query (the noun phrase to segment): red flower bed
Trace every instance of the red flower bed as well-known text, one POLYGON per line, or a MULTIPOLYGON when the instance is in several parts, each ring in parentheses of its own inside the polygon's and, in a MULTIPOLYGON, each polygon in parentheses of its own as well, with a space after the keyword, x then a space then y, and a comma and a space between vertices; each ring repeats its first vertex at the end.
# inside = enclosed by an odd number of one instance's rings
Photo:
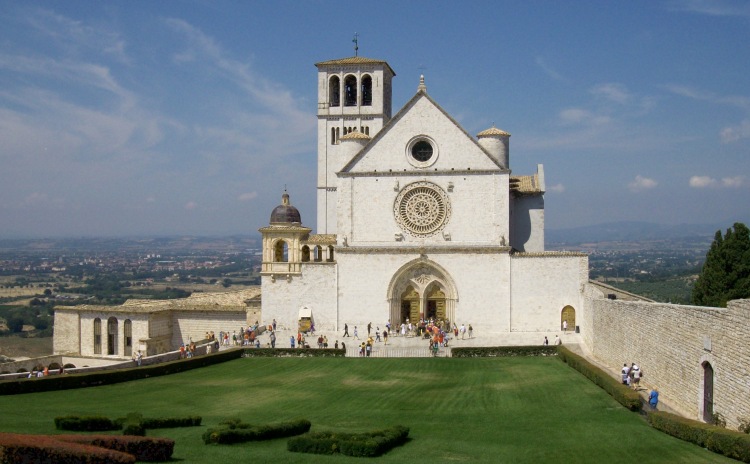
POLYGON ((110 450, 122 452, 133 455, 139 461, 166 461, 170 460, 174 447, 175 441, 170 439, 127 435, 55 435, 54 438, 66 442, 84 444, 96 446, 110 450))

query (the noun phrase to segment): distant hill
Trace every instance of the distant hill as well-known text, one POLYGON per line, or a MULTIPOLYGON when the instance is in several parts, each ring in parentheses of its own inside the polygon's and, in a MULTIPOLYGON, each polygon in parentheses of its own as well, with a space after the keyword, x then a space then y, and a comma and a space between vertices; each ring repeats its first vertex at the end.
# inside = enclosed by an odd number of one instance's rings
POLYGON ((733 224, 688 224, 670 225, 632 221, 623 221, 566 229, 548 229, 545 233, 545 242, 550 243, 561 243, 576 244, 589 242, 638 241, 669 240, 691 238, 705 238, 712 239, 717 230, 724 230, 733 224))

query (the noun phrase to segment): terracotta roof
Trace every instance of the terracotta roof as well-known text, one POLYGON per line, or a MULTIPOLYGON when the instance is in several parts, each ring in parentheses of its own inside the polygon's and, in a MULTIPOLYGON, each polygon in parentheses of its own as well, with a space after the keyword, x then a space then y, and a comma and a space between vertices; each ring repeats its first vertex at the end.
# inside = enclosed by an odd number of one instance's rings
POLYGON ((358 56, 345 58, 330 60, 315 63, 316 67, 331 65, 346 65, 369 64, 381 64, 386 66, 391 72, 395 76, 396 74, 387 62, 383 60, 374 59, 358 56))
POLYGON ((371 138, 370 136, 362 133, 356 130, 355 130, 341 137, 340 140, 370 140, 371 138))
POLYGON ((529 176, 511 176, 509 182, 511 191, 521 194, 536 194, 543 193, 540 189, 537 174, 529 176))
POLYGON ((311 234, 307 240, 307 244, 335 244, 337 238, 336 234, 311 234))
POLYGON ((511 134, 507 132, 497 128, 493 126, 493 127, 490 128, 480 132, 477 135, 477 137, 490 136, 510 136, 511 134))

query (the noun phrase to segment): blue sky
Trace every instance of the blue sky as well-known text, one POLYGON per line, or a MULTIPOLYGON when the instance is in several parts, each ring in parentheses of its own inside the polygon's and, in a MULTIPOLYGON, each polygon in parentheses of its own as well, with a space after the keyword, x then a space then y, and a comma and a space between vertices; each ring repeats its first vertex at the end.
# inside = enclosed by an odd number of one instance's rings
POLYGON ((425 75, 428 93, 472 135, 493 125, 511 133, 510 162, 514 174, 532 174, 540 162, 546 167, 546 227, 555 229, 625 220, 667 224, 714 223, 724 228, 736 221, 750 221, 750 2, 727 0, 599 1, 385 1, 351 4, 329 1, 84 1, 0 2, 0 237, 191 234, 196 235, 253 234, 266 223, 285 186, 306 225, 315 227, 316 129, 316 62, 353 56, 352 34, 359 33, 359 55, 388 61, 397 74, 393 84, 395 111, 416 93, 420 73, 425 75))

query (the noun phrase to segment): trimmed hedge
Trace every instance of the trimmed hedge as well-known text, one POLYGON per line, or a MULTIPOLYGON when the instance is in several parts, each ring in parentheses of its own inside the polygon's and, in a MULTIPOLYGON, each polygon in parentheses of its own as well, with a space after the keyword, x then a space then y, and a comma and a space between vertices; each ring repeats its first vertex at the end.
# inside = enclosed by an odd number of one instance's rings
POLYGON ((183 427, 200 426, 203 418, 199 416, 187 416, 189 417, 157 418, 146 418, 141 420, 141 425, 146 429, 176 428, 183 427))
POLYGON ((236 348, 186 359, 172 361, 152 365, 95 372, 48 376, 40 378, 7 380, 0 382, 0 395, 8 395, 72 389, 94 386, 108 385, 146 378, 172 374, 221 363, 242 357, 244 350, 236 348))
POLYGON ((227 444, 240 443, 250 441, 257 441, 288 437, 302 434, 308 432, 311 426, 310 420, 300 419, 299 420, 256 426, 239 422, 233 422, 218 429, 210 429, 205 432, 202 437, 205 444, 227 444))
POLYGON ((346 351, 342 349, 334 349, 330 348, 326 349, 312 348, 245 348, 244 351, 243 357, 346 357, 346 351))
POLYGON ((652 412, 647 415, 648 422, 656 429, 683 440, 705 447, 714 452, 745 462, 750 462, 750 435, 734 431, 664 412, 652 412))
POLYGON ((57 436, 31 435, 7 433, 0 433, 0 464, 35 463, 48 462, 52 463, 81 464, 132 464, 137 460, 133 455, 96 446, 59 440, 57 436))
POLYGON ((504 357, 527 356, 557 356, 556 346, 542 345, 536 346, 510 346, 488 347, 456 347, 451 349, 451 357, 504 357))
POLYGON ((55 425, 58 430, 77 431, 105 431, 118 430, 122 428, 122 425, 105 417, 97 416, 61 416, 54 419, 55 425))
POLYGON ((617 401, 631 411, 640 411, 642 408, 642 403, 640 395, 635 391, 624 385, 620 381, 582 357, 574 353, 562 346, 558 346, 557 351, 560 359, 574 369, 581 373, 612 396, 617 401))
POLYGON ((61 435, 53 437, 59 440, 71 443, 75 443, 91 445, 110 450, 126 453, 134 456, 137 461, 152 461, 161 462, 170 460, 173 453, 175 443, 173 439, 112 435, 61 435))
POLYGON ((290 439, 287 444, 287 449, 292 452, 299 452, 317 454, 326 454, 330 455, 338 453, 349 456, 358 457, 378 457, 397 446, 403 445, 408 440, 409 428, 402 426, 395 426, 391 428, 365 433, 314 432, 290 439))

